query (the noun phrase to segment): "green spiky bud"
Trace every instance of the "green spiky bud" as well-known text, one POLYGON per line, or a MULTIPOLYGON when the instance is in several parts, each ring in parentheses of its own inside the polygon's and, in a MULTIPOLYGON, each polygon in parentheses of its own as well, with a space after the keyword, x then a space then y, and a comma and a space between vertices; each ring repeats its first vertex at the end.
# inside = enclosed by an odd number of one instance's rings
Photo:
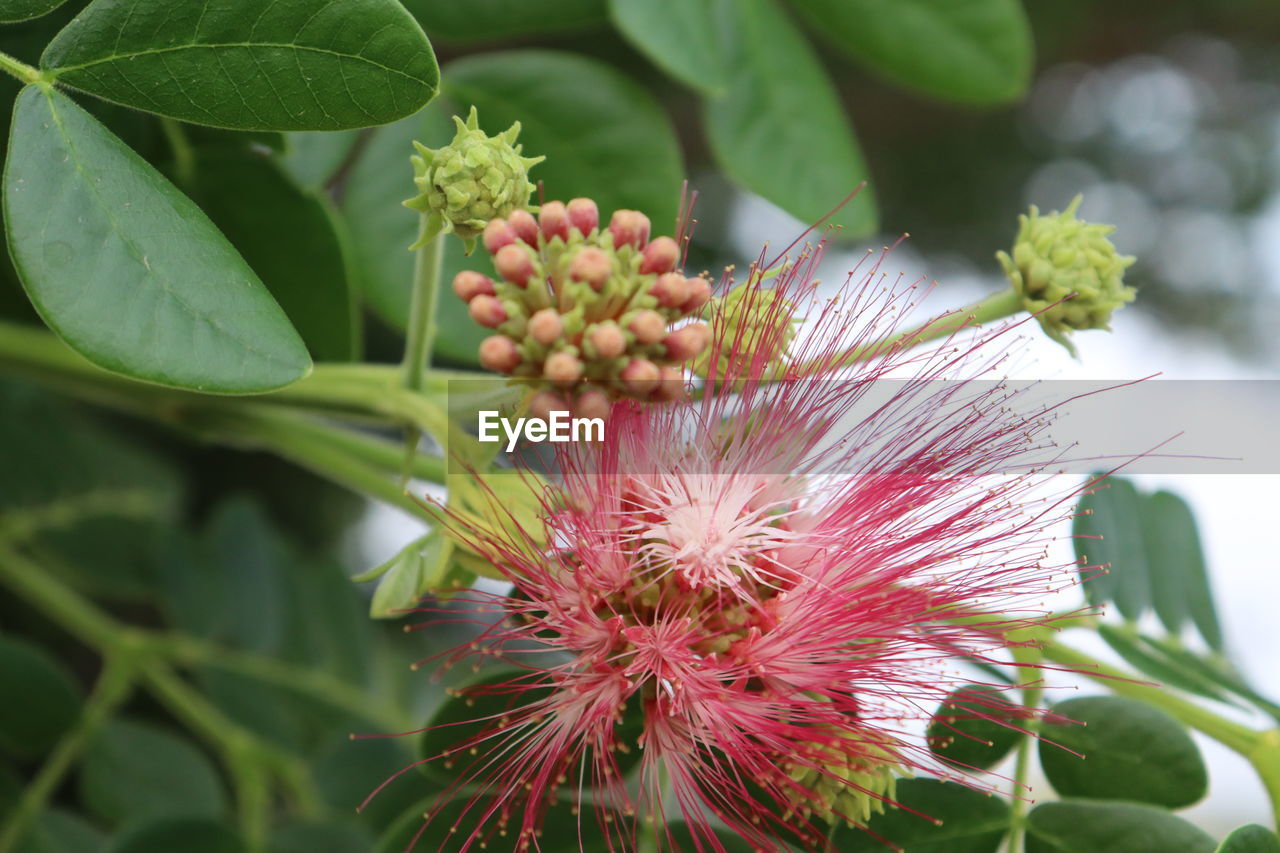
POLYGON ((1083 198, 1078 195, 1064 211, 1041 216, 1035 206, 1019 218, 1020 226, 1011 254, 1001 251, 997 256, 1026 310, 1034 314, 1049 336, 1075 354, 1075 348, 1067 338, 1073 330, 1108 329, 1112 313, 1135 298, 1134 289, 1123 284, 1123 273, 1136 259, 1119 254, 1109 237, 1115 230, 1115 226, 1085 222, 1074 216, 1083 198))
POLYGON ((412 158, 419 195, 405 202, 406 206, 430 215, 418 247, 441 233, 454 232, 466 242, 469 252, 489 221, 527 207, 535 187, 528 179, 528 169, 546 158, 521 156, 521 147, 516 141, 521 127, 518 121, 503 133, 490 137, 479 128, 477 111, 473 106, 466 122, 455 115, 456 135, 449 145, 434 150, 414 141, 418 155, 412 158))
POLYGON ((829 822, 843 821, 851 826, 864 825, 873 815, 882 813, 887 803, 892 803, 895 793, 897 764, 889 751, 871 742, 856 742, 849 738, 837 738, 848 743, 815 746, 815 753, 809 761, 783 763, 783 769, 792 780, 812 795, 792 793, 793 808, 805 818, 817 817, 829 822))
MULTIPOLYGON (((711 300, 705 313, 711 316, 716 339, 723 345, 705 350, 694 366, 694 372, 705 379, 713 373, 718 379, 739 373, 759 356, 781 368, 796 332, 795 309, 779 290, 756 287, 748 285, 734 288, 724 295, 711 300)), ((763 278, 773 277, 784 271, 785 266, 759 274, 763 278)))

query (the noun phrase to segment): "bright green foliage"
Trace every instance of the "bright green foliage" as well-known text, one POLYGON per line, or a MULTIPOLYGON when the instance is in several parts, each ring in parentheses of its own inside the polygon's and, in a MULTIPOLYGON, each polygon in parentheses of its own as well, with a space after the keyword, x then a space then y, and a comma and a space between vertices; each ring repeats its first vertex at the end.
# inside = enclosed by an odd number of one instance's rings
POLYGON ((311 364, 302 341, 260 280, 205 215, 186 197, 85 111, 56 91, 28 85, 18 99, 4 181, 4 212, 9 246, 26 290, 43 318, 70 346, 101 367, 150 382, 211 392, 256 392, 283 386, 305 375, 311 364))
POLYGON ((627 0, 610 0, 609 8, 611 19, 622 35, 656 65, 681 82, 709 96, 721 95, 733 71, 725 60, 725 48, 717 32, 716 10, 717 0, 649 0, 642 2, 627 0))
POLYGON ((1022 96, 1029 85, 1033 62, 1033 47, 1029 24, 1018 0, 896 0, 890 4, 871 0, 794 0, 795 7, 808 19, 816 33, 829 39, 833 45, 899 84, 945 100, 981 104, 1007 102, 1022 96))
POLYGON ((1064 720, 1042 726, 1039 747, 1040 762, 1055 790, 1062 796, 1142 802, 1169 808, 1190 806, 1205 795, 1208 788, 1207 772, 1201 754, 1185 728, 1165 713, 1139 701, 1115 696, 1073 698, 1054 706, 1053 713, 1064 720))
POLYGON ((114 102, 191 122, 243 130, 333 130, 381 124, 412 114, 434 96, 440 78, 431 46, 408 14, 395 0, 337 0, 317 6, 312 0, 279 0, 265 5, 257 0, 186 0, 178 5, 145 0, 96 0, 45 49, 40 66, 60 82, 114 102))
POLYGON ((1113 802, 1063 801, 1037 805, 1028 815, 1026 853, 1097 853, 1104 851, 1131 853, 1211 853, 1215 847, 1213 839, 1192 824, 1161 809, 1135 803, 1113 802))
POLYGON ((1255 824, 1251 824, 1239 828, 1233 831, 1226 837, 1215 851, 1215 853, 1280 853, 1280 841, 1274 832, 1262 826, 1255 824))
POLYGON ((881 853, 888 848, 877 837, 914 853, 995 853, 1009 829, 1011 817, 1008 804, 1005 800, 957 783, 930 779, 906 779, 898 783, 894 800, 904 808, 889 808, 869 821, 865 829, 838 825, 830 837, 835 848, 843 853, 881 853))
POLYGON ((963 769, 991 769, 1013 750, 1024 736, 1017 728, 1024 724, 1013 714, 1015 707, 1006 691, 983 685, 965 685, 952 692, 933 714, 927 733, 930 750, 937 756, 963 769))
MULTIPOLYGON (((804 222, 815 222, 829 213, 868 176, 862 155, 830 79, 800 32, 773 0, 742 0, 720 3, 720 26, 726 35, 727 62, 733 71, 723 94, 706 101, 704 114, 707 136, 717 162, 730 177, 804 222)), ((875 229, 877 218, 871 191, 865 190, 830 221, 846 228, 845 237, 863 237, 875 229)))

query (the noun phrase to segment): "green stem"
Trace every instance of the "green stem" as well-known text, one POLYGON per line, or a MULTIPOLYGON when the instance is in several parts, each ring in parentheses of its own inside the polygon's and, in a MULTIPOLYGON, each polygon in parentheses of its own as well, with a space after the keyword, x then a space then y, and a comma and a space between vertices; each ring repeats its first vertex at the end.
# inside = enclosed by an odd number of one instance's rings
POLYGON ((0 853, 9 853, 16 849, 30 823, 39 813, 88 743, 114 711, 129 695, 134 685, 134 671, 128 659, 108 659, 91 696, 84 706, 76 724, 63 738, 24 792, 0 835, 0 853))
MULTIPOLYGON (((1009 853, 1022 853, 1025 837, 1023 822, 1027 806, 1027 791, 1034 736, 1021 737, 1015 761, 1014 785, 1011 809, 1012 831, 1009 844, 1009 853)), ((1039 705, 1043 691, 1039 683, 1042 674, 1038 668, 1030 669, 1026 670, 1033 680, 1033 686, 1024 687, 1022 698, 1022 706, 1032 710, 1039 705)), ((1037 663, 1040 657, 1038 648, 1028 648, 1016 650, 1016 656, 1026 663, 1037 663)), ((1026 727, 1033 733, 1038 727, 1038 722, 1032 719, 1026 727)))
POLYGON ((46 81, 44 74, 38 69, 28 65, 4 53, 0 53, 0 69, 27 84, 41 83, 46 81))
POLYGON ((910 330, 893 335, 875 342, 848 350, 837 362, 824 366, 834 370, 884 355, 897 348, 907 349, 950 336, 960 328, 978 326, 1015 315, 1023 310, 1022 297, 1012 289, 1008 289, 910 330))
MULTIPOLYGON (((444 235, 438 234, 423 244, 418 250, 416 258, 404 357, 402 365, 404 387, 414 391, 422 390, 425 371, 429 367, 434 336, 439 286, 444 254, 444 235)), ((420 239, 427 233, 430 217, 423 213, 420 222, 420 239)))
POLYGON ((174 175, 178 184, 184 188, 190 188, 195 182, 197 174, 196 154, 180 122, 163 116, 160 121, 163 132, 173 152, 174 158, 174 175))

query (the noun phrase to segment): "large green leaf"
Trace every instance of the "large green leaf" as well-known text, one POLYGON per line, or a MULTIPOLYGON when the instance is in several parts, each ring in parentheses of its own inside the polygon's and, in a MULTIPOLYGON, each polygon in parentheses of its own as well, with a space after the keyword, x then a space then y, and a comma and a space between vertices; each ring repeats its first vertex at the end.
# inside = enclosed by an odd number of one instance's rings
POLYGON ((1063 796, 1143 802, 1170 808, 1186 807, 1204 797, 1208 787, 1207 771, 1199 750, 1184 727, 1167 714, 1147 704, 1117 696, 1078 697, 1055 705, 1055 713, 1074 722, 1042 726, 1039 750, 1041 764, 1054 789, 1063 796))
POLYGON ((1239 828, 1231 832, 1216 849, 1214 853, 1280 853, 1280 841, 1274 832, 1257 824, 1251 824, 1239 828))
POLYGON ((60 664, 41 648, 19 639, 0 637, 0 694, 8 698, 0 703, 0 751, 23 757, 37 757, 51 749, 76 720, 80 711, 81 698, 71 677, 60 664))
POLYGON ((353 824, 334 821, 325 822, 310 821, 303 823, 293 823, 278 829, 273 835, 269 853, 368 853, 374 843, 368 832, 353 824))
POLYGON ((656 65, 682 82, 706 94, 719 94, 726 84, 731 72, 725 61, 724 50, 718 34, 714 0, 609 0, 610 14, 615 26, 629 42, 642 52, 656 65))
POLYGON ((218 775, 208 758, 187 740, 151 725, 122 719, 112 721, 99 733, 85 754, 80 772, 80 791, 85 807, 97 817, 112 823, 134 822, 169 816, 219 816, 227 806, 225 793, 218 775))
POLYGON ((678 141, 668 117, 649 94, 608 64, 576 55, 547 50, 520 50, 472 56, 450 63, 446 70, 446 94, 463 108, 476 105, 485 128, 504 129, 517 120, 524 126, 520 138, 527 156, 545 155, 547 160, 533 169, 531 179, 544 185, 545 198, 567 200, 578 195, 595 198, 605 219, 619 207, 643 210, 654 222, 654 234, 671 234, 678 211, 680 187, 684 175, 678 141))
POLYGON ((335 361, 350 360, 358 355, 360 330, 354 291, 336 219, 331 212, 329 202, 317 192, 299 189, 272 158, 243 145, 237 148, 201 152, 192 195, 263 281, 289 317, 316 360, 335 361))
POLYGON ((1143 533, 1143 504, 1141 495, 1130 481, 1110 476, 1081 499, 1073 528, 1075 550, 1078 558, 1088 565, 1106 567, 1107 574, 1092 577, 1083 584, 1090 603, 1098 605, 1114 600, 1121 614, 1128 620, 1137 620, 1151 604, 1151 597, 1146 545, 1143 533))
MULTIPOLYGON (((773 0, 720 0, 721 23, 727 39, 729 67, 733 69, 724 95, 707 100, 705 112, 706 132, 715 158, 728 175, 743 186, 809 224, 826 215, 868 175, 862 155, 831 81, 803 35, 773 0)), ((877 219, 871 191, 865 190, 830 221, 844 226, 846 237, 862 237, 875 230, 877 219)))
POLYGON ((1144 535, 1155 610, 1170 633, 1177 635, 1188 615, 1210 648, 1222 651, 1223 639, 1193 512, 1181 498, 1167 491, 1159 491, 1147 497, 1143 509, 1144 535))
POLYGON ((938 757, 965 768, 985 770, 995 766, 1012 750, 1025 735, 1017 729, 1016 708, 1005 699, 1005 691, 988 685, 963 685, 947 696, 933 715, 927 733, 929 748, 938 757))
MULTIPOLYGON (((495 816, 483 821, 482 816, 493 804, 492 800, 458 795, 441 807, 437 799, 426 799, 407 810, 379 839, 374 853, 402 853, 410 849, 440 853, 483 850, 487 853, 523 853, 530 849, 518 833, 522 805, 510 805, 511 819, 504 832, 495 816), (466 844, 474 829, 484 843, 466 844), (424 830, 424 813, 434 814, 424 830)), ((544 815, 536 849, 550 853, 610 853, 624 849, 623 838, 637 831, 616 814, 610 814, 611 839, 606 836, 592 806, 584 805, 578 810, 565 802, 551 804, 544 815)), ((691 852, 698 848, 689 846, 677 848, 691 852)))
POLYGON ((246 853, 248 848, 235 832, 223 824, 206 818, 174 818, 153 821, 134 826, 116 838, 108 849, 110 853, 159 853, 163 851, 181 851, 185 853, 246 853))
POLYGON ((120 104, 197 123, 235 129, 334 130, 383 124, 414 113, 434 96, 440 79, 432 50, 420 27, 396 0, 273 0, 184 0, 180 4, 155 0, 95 0, 46 48, 40 65, 59 81, 120 104))
POLYGON ((883 853, 896 847, 915 853, 995 853, 1009 828, 1011 817, 1009 805, 1005 800, 954 782, 923 778, 899 780, 893 800, 904 808, 887 807, 884 813, 873 816, 865 828, 852 828, 842 823, 832 832, 831 839, 834 849, 846 853, 883 853))
POLYGON ((4 212, 10 250, 29 296, 45 321, 73 348, 98 365, 145 381, 212 392, 256 392, 281 387, 307 374, 311 362, 300 338, 262 283, 198 207, 82 109, 53 89, 28 86, 18 98, 4 181, 4 212))
POLYGON ((1018 0, 895 0, 891 4, 872 0, 792 0, 819 33, 829 38, 832 43, 900 84, 946 100, 983 104, 1006 102, 1023 95, 1030 81, 1033 62, 1033 44, 1030 26, 1018 0))
POLYGON ((458 41, 500 38, 582 28, 601 24, 606 21, 605 0, 468 0, 464 3, 435 0, 405 0, 405 5, 418 19, 432 37, 458 41))
POLYGON ((14 22, 23 21, 42 16, 51 12, 63 4, 67 0, 0 0, 0 22, 14 22))
POLYGON ((1026 853, 1211 853, 1215 847, 1213 839, 1192 824, 1162 809, 1142 804, 1115 802, 1065 801, 1040 804, 1027 817, 1026 853))
POLYGON ((108 848, 108 838, 104 833, 79 815, 67 810, 55 808, 47 810, 40 815, 17 848, 17 853, 66 853, 71 850, 77 853, 100 853, 108 848))

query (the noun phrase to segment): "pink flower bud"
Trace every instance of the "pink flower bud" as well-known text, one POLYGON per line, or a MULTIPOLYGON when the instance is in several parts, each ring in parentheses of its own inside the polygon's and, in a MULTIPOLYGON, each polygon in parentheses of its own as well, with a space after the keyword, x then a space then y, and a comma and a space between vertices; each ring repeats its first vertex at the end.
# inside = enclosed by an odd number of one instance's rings
POLYGON ((649 310, 643 310, 638 312, 628 325, 628 329, 636 336, 637 342, 643 345, 653 344, 662 339, 667 330, 667 324, 663 317, 655 311, 649 310))
POLYGON ((612 407, 612 402, 604 391, 599 388, 591 387, 582 392, 573 403, 573 416, 581 418, 607 418, 612 407))
POLYGON ((464 270, 458 273, 453 280, 453 288, 456 294, 465 302, 469 302, 476 296, 480 294, 495 295, 495 289, 493 281, 487 276, 475 271, 464 270))
POLYGON ((599 213, 597 205, 591 198, 574 198, 567 204, 567 213, 571 226, 579 231, 585 236, 599 225, 599 213))
POLYGON ((644 247, 641 264, 639 270, 640 274, 661 273, 668 273, 675 269, 680 257, 679 246, 673 238, 661 236, 656 238, 644 247))
POLYGON ((621 373, 620 378, 624 386, 631 392, 639 396, 647 395, 657 387, 660 380, 660 372, 658 367, 652 362, 646 359, 633 359, 621 373))
POLYGON ((495 328, 507 320, 508 316, 500 301, 495 296, 484 294, 479 294, 472 299, 469 305, 469 314, 475 323, 488 328, 495 328))
POLYGON ((583 373, 584 366, 581 360, 571 353, 564 351, 560 351, 549 356, 544 364, 543 375, 550 381, 563 387, 571 386, 579 380, 583 373))
POLYGON ((537 220, 526 210, 520 209, 512 212, 508 217, 508 222, 518 238, 530 246, 537 247, 539 230, 537 220))
POLYGON ((543 308, 533 314, 529 321, 528 331, 535 341, 545 346, 549 346, 554 343, 562 336, 564 329, 560 314, 554 308, 543 308))
POLYGON ((553 412, 570 411, 569 403, 560 395, 549 391, 540 391, 531 398, 529 409, 529 416, 549 421, 553 412))
POLYGON ((668 308, 677 308, 686 302, 690 294, 690 289, 684 276, 678 273, 667 273, 658 277, 650 290, 651 295, 655 296, 661 306, 668 308))
POLYGON ((605 322, 592 327, 588 333, 588 341, 598 357, 604 359, 612 359, 622 355, 626 347, 625 337, 617 325, 611 322, 605 322))
POLYGON ((707 346, 710 336, 709 327, 704 323, 695 323, 683 327, 666 336, 664 343, 668 357, 677 362, 683 362, 699 354, 707 346))
POLYGON ((650 220, 642 213, 632 210, 617 210, 612 214, 609 230, 612 235, 615 248, 619 248, 624 245, 632 245, 638 249, 644 246, 649 240, 650 228, 650 220))
POLYGON ((658 387, 652 394, 655 399, 668 402, 680 399, 686 396, 684 374, 679 368, 669 365, 661 368, 660 373, 660 383, 658 387))
POLYGON ((524 247, 513 243, 501 248, 494 257, 495 268, 503 278, 521 287, 527 286, 529 279, 534 275, 534 267, 532 259, 524 247))
POLYGON ((479 347, 479 359, 482 366, 489 370, 500 373, 509 374, 521 363, 522 359, 515 342, 503 335, 493 335, 486 338, 479 347))
POLYGON ((541 232, 547 241, 557 236, 567 242, 569 238, 570 224, 565 205, 558 201, 551 201, 540 206, 539 219, 541 232))
POLYGON ((613 271, 613 263, 609 254, 600 249, 588 246, 581 249, 577 252, 570 264, 569 275, 572 280, 585 282, 589 284, 593 290, 599 292, 613 271))
POLYGON ((493 254, 504 246, 515 242, 517 238, 516 232, 505 219, 492 219, 485 227, 483 234, 483 242, 486 250, 493 254))
POLYGON ((712 286, 705 278, 698 276, 685 279, 689 289, 689 297, 680 307, 685 313, 691 313, 700 309, 710 300, 712 292, 712 286))

